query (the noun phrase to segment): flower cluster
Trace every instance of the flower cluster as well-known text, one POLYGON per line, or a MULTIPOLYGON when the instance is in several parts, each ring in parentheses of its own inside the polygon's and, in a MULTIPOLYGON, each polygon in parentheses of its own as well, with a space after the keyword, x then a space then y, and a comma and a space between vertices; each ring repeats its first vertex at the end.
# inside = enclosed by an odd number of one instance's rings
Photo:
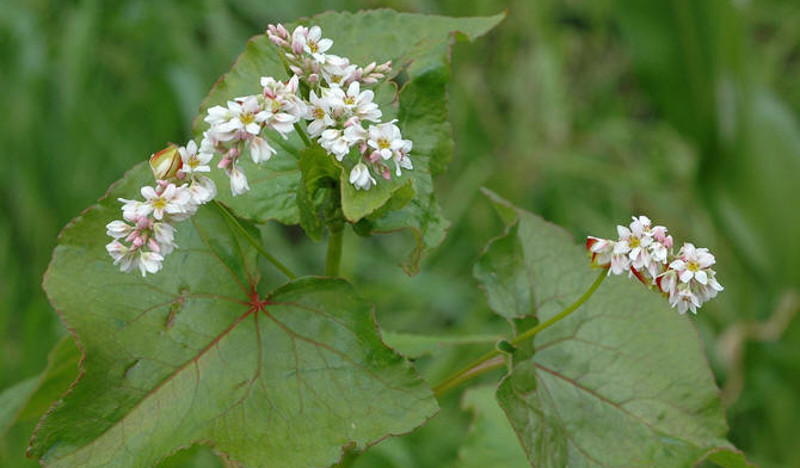
POLYGON ((193 215, 199 206, 212 200, 216 194, 216 187, 212 180, 199 173, 210 172, 207 156, 197 153, 197 145, 192 140, 184 147, 171 146, 153 155, 150 160, 151 168, 158 179, 155 186, 143 186, 140 191, 144 200, 121 199, 123 220, 114 220, 106 226, 107 234, 114 240, 105 246, 109 254, 122 271, 129 272, 138 268, 142 274, 159 272, 165 257, 177 247, 174 241, 175 224, 193 215))
POLYGON ((304 132, 296 125, 306 121, 308 135, 341 163, 352 151, 356 160, 347 162, 350 183, 358 190, 368 190, 378 182, 373 174, 389 180, 392 172, 387 164, 392 160, 398 178, 402 169, 411 170, 413 165, 408 155, 412 148, 412 141, 403 138, 395 120, 381 122, 382 112, 374 101, 375 93, 366 87, 378 83, 391 69, 391 62, 358 67, 347 58, 328 53, 334 41, 323 37, 320 27, 298 26, 291 34, 281 25, 270 25, 266 34, 285 57, 293 76, 285 82, 266 75, 260 78, 261 91, 257 94, 238 97, 208 109, 204 119, 209 126, 199 143, 190 140, 184 148, 173 145, 151 156, 150 163, 157 185, 140 188, 145 201, 121 199, 123 219, 107 224, 107 234, 114 240, 105 247, 115 263, 125 273, 138 268, 143 275, 159 271, 165 256, 177 247, 174 241, 176 223, 193 215, 199 207, 216 197, 215 183, 203 174, 211 171, 210 163, 216 155, 221 155, 216 167, 228 174, 232 195, 241 195, 249 190, 248 180, 240 165, 240 158, 247 153, 256 165, 268 161, 276 151, 268 140, 277 136, 286 140, 293 131, 304 132))
POLYGON ((328 53, 333 44, 332 40, 322 37, 321 29, 317 26, 310 27, 298 26, 291 34, 281 25, 276 26, 270 25, 267 34, 271 41, 281 49, 289 65, 290 70, 308 86, 309 90, 304 119, 308 121, 308 133, 331 155, 341 162, 355 147, 357 155, 357 161, 350 171, 349 181, 359 190, 368 190, 377 183, 374 174, 386 179, 391 179, 391 171, 387 164, 390 160, 394 163, 396 176, 400 176, 403 169, 412 170, 413 165, 408 155, 413 146, 411 140, 404 139, 394 120, 381 123, 382 112, 374 101, 375 96, 372 90, 362 88, 380 81, 391 69, 391 63, 387 62, 379 65, 373 62, 363 68, 351 63, 348 58, 328 53))
POLYGON ((586 246, 595 265, 609 269, 609 274, 621 274, 627 271, 649 287, 656 287, 668 298, 670 305, 684 315, 688 309, 695 314, 703 303, 715 297, 723 288, 715 278, 716 272, 711 268, 715 263, 715 257, 706 248, 696 248, 692 243, 684 243, 677 255, 673 255, 673 239, 664 226, 653 226, 651 220, 645 216, 634 217, 629 226, 617 226, 618 240, 611 240, 588 236, 586 246))

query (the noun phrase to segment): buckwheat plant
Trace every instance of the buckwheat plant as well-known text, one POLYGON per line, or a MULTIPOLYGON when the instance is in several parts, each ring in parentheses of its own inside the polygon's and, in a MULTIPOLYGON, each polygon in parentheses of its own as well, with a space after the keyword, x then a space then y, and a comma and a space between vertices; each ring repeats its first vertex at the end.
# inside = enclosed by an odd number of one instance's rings
MULTIPOLYGON (((504 17, 456 18, 378 11, 326 13, 292 25, 272 25, 248 42, 244 52, 204 99, 190 138, 181 147, 172 143, 129 171, 107 194, 63 229, 43 286, 71 334, 53 351, 50 364, 28 397, 0 395, 0 400, 30 407, 9 409, 6 414, 30 414, 47 405, 26 452, 47 467, 148 467, 189 446, 208 445, 227 467, 348 467, 367 449, 358 466, 425 466, 414 447, 422 439, 442 450, 436 466, 469 467, 694 466, 706 460, 730 467, 747 466, 744 457, 725 439, 724 410, 687 309, 693 313, 721 291, 712 254, 687 242, 676 253, 668 230, 639 215, 612 240, 588 237, 588 253, 561 229, 485 189, 484 193, 506 229, 486 247, 472 271, 487 300, 474 313, 496 313, 509 324, 503 333, 472 334, 379 330, 373 308, 339 272, 346 230, 362 237, 412 234, 392 241, 392 250, 406 249, 401 265, 408 274, 418 273, 420 259, 444 241, 449 226, 434 192, 434 176, 445 170, 453 149, 446 94, 450 74, 450 47, 455 39, 475 39, 495 27, 504 17), (324 271, 315 271, 293 250, 262 239, 266 223, 300 227, 312 242, 327 241, 324 271), (456 413, 459 392, 462 410, 472 413, 473 424, 461 429, 462 417, 438 417, 434 430, 425 425, 439 412, 456 413), (668 299, 627 281, 603 281, 610 275, 627 273, 668 299), (380 442, 414 432, 415 439, 398 444, 380 442), (63 395, 51 402, 56 387, 63 395)), ((384 265, 359 276, 367 284, 386 270, 384 265)))

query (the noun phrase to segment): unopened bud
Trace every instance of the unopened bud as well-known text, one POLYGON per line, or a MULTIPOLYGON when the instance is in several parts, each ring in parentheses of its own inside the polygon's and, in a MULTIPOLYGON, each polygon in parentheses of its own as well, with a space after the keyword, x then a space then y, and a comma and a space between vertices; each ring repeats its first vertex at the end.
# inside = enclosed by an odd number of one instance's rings
POLYGON ((152 171, 156 180, 165 180, 174 178, 182 167, 182 159, 179 153, 177 146, 171 144, 170 146, 152 155, 149 162, 152 171))

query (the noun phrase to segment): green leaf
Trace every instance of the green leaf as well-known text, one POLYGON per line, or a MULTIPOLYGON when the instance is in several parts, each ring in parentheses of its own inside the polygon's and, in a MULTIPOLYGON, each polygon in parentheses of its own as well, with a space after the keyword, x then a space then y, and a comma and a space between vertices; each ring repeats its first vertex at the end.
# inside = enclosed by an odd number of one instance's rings
POLYGON ((68 390, 69 386, 78 376, 78 362, 80 354, 72 338, 67 336, 62 339, 53 349, 50 353, 47 367, 40 375, 29 378, 3 391, 0 395, 0 436, 14 424, 38 420, 59 397, 68 390))
MULTIPOLYGON (((408 273, 416 273, 421 254, 442 242, 448 225, 434 196, 432 175, 442 172, 452 155, 453 144, 450 125, 447 121, 446 87, 450 77, 449 50, 456 34, 470 40, 484 34, 499 23, 504 16, 460 18, 400 13, 389 10, 375 10, 355 13, 325 13, 314 17, 307 23, 321 26, 324 36, 335 41, 331 51, 361 65, 392 60, 394 79, 403 85, 399 92, 393 82, 382 83, 376 90, 376 101, 381 104, 384 122, 396 117, 405 137, 415 142, 411 155, 415 169, 388 181, 383 180, 369 191, 357 191, 348 182, 352 161, 343 160, 339 174, 342 190, 341 211, 352 224, 369 217, 368 230, 360 229, 361 234, 388 232, 410 229, 416 242, 403 266, 408 273), (391 202, 393 211, 381 210, 391 202)), ((250 182, 251 191, 245 196, 233 197, 223 188, 229 183, 218 173, 215 179, 220 186, 220 199, 245 217, 260 221, 275 219, 288 224, 302 223, 314 237, 319 233, 309 218, 309 197, 297 188, 301 178, 295 162, 303 143, 294 137, 287 142, 272 141, 283 145, 269 162, 258 168, 243 157, 243 168, 250 182)), ((238 96, 257 93, 259 77, 266 75, 285 78, 286 74, 276 49, 264 35, 251 39, 229 73, 220 79, 201 106, 201 114, 195 122, 195 133, 198 137, 206 126, 202 118, 208 108, 238 96)))
POLYGON ((48 358, 48 365, 40 377, 35 390, 16 420, 26 422, 39 420, 45 413, 63 394, 67 392, 70 386, 77 378, 79 374, 78 363, 81 357, 81 353, 72 336, 65 336, 51 351, 48 358))
MULTIPOLYGON (((691 322, 671 309, 663 298, 634 281, 612 277, 577 312, 536 335, 534 356, 518 363, 497 389, 497 398, 520 439, 531 464, 538 466, 690 466, 716 448, 732 448, 724 438, 727 429, 718 391, 702 351, 701 343, 691 322)), ((495 296, 521 291, 520 301, 529 300, 538 319, 544 322, 584 294, 596 276, 582 247, 576 244, 565 231, 489 193, 494 203, 503 211, 516 210, 517 219, 506 235, 515 238, 522 250, 508 249, 509 239, 494 240, 481 260, 483 276, 490 274, 489 266, 510 264, 509 256, 523 254, 517 265, 528 279, 527 288, 519 288, 520 270, 509 274, 500 268, 496 280, 482 283, 490 303, 504 317, 516 312, 515 303, 495 296)))
POLYGON ((147 165, 139 165, 111 189, 109 195, 72 222, 63 232, 45 279, 45 290, 85 351, 81 377, 70 393, 40 422, 29 451, 47 466, 150 466, 182 447, 208 443, 218 452, 247 467, 301 467, 328 466, 340 458, 342 446, 354 444, 359 450, 389 435, 405 433, 424 423, 437 409, 431 392, 402 358, 382 343, 368 304, 363 303, 344 280, 304 277, 261 295, 271 286, 261 284, 255 249, 230 225, 217 204, 203 205, 194 217, 178 225, 176 241, 180 248, 168 257, 161 272, 145 277, 119 272, 105 253, 104 225, 119 215, 118 196, 127 196, 148 179, 147 165))
POLYGON ((513 223, 508 228, 505 234, 491 241, 486 251, 476 264, 473 272, 475 277, 485 290, 493 292, 486 295, 491 309, 508 320, 522 318, 530 315, 534 312, 532 306, 532 291, 524 258, 522 246, 517 234, 519 224, 513 223))
POLYGON ((1 437, 16 419, 18 413, 25 405, 38 383, 39 377, 35 376, 22 381, 10 387, 3 390, 0 394, 0 435, 1 437))
POLYGON ((529 467, 525 454, 521 448, 517 436, 509 425, 506 417, 494 397, 494 386, 480 386, 471 388, 464 393, 462 400, 462 409, 474 412, 474 419, 467 437, 458 453, 459 459, 453 468, 481 468, 492 467, 515 468, 529 467))
POLYGON ((752 468, 758 466, 748 462, 744 453, 738 450, 727 448, 721 448, 719 449, 715 449, 708 454, 706 459, 724 468, 752 468))

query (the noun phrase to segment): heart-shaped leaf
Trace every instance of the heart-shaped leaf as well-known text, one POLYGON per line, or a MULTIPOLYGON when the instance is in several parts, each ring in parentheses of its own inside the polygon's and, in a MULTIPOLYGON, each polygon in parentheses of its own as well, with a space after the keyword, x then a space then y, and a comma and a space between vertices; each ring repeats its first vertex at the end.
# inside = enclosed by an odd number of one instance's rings
POLYGON ((340 458, 342 446, 351 444, 361 449, 389 435, 408 432, 426 421, 437 409, 432 393, 403 359, 382 343, 368 305, 364 304, 343 279, 302 278, 261 295, 270 286, 260 284, 256 251, 229 222, 216 202, 202 207, 193 218, 177 225, 179 249, 171 254, 162 271, 144 278, 119 272, 105 252, 104 225, 119 215, 118 196, 128 196, 151 177, 145 164, 139 166, 113 187, 108 196, 71 223, 62 234, 45 278, 45 290, 84 350, 83 375, 71 391, 41 420, 29 451, 47 466, 151 466, 164 457, 191 444, 209 444, 222 455, 246 467, 297 467, 328 466, 340 458))
MULTIPOLYGON (((610 277, 579 311, 536 335, 534 357, 518 362, 498 388, 497 398, 516 431, 533 466, 690 466, 715 450, 732 450, 732 446, 724 439, 727 429, 721 403, 696 332, 687 317, 678 315, 660 295, 624 278, 610 277)), ((505 236, 492 242, 476 270, 492 307, 504 317, 519 317, 525 311, 518 304, 524 304, 544 322, 583 295, 599 272, 590 270, 586 252, 563 230, 490 194, 506 220, 511 212, 516 215, 505 236), (516 295, 515 300, 499 296, 516 295)))

